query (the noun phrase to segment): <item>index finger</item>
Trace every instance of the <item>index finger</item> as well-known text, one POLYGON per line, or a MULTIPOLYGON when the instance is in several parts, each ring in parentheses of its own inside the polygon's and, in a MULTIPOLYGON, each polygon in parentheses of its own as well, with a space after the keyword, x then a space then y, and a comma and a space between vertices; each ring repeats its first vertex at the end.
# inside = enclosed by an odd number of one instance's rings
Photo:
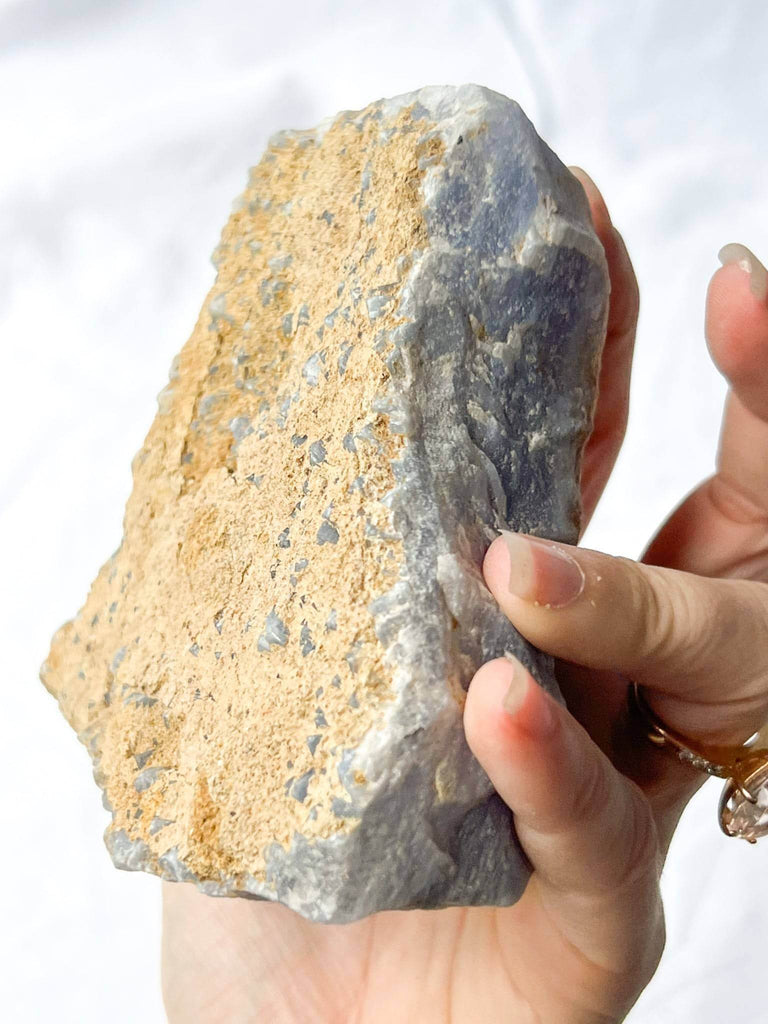
POLYGON ((706 335, 713 360, 731 385, 723 421, 717 467, 720 486, 753 503, 758 511, 768 516, 768 304, 766 300, 765 268, 743 247, 725 247, 722 254, 730 250, 731 255, 748 254, 741 262, 729 263, 716 272, 711 281, 707 298, 706 335), (753 262, 754 270, 750 273, 747 267, 753 262))
POLYGON ((639 292, 636 277, 623 239, 612 223, 607 207, 600 192, 588 174, 579 167, 570 167, 571 171, 582 185, 588 200, 594 228, 604 250, 609 273, 611 291, 605 341, 602 353, 598 385, 598 396, 592 431, 585 447, 582 459, 582 532, 586 528, 609 477, 623 440, 628 416, 630 379, 639 307, 639 292))
POLYGON ((764 723, 768 702, 766 651, 768 647, 768 584, 736 580, 707 579, 690 573, 647 565, 595 551, 520 534, 505 533, 490 545, 482 569, 489 589, 512 624, 533 645, 555 657, 593 669, 615 671, 654 691, 654 706, 669 724, 685 734, 716 742, 742 742, 764 723))
MULTIPOLYGON (((694 490, 668 518, 643 556, 643 561, 707 575, 765 579, 768 574, 766 534, 768 527, 768 304, 765 293, 768 276, 757 263, 757 283, 739 262, 722 267, 713 276, 707 295, 706 335, 712 359, 731 385, 724 412, 715 474, 694 490)), ((742 247, 735 252, 749 252, 742 247)))

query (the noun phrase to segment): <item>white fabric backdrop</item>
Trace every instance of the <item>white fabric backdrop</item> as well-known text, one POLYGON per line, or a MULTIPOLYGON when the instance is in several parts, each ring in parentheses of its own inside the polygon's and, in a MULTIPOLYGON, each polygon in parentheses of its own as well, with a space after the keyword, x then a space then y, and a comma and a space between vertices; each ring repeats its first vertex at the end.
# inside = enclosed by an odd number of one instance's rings
MULTIPOLYGON (((478 81, 518 99, 558 154, 589 169, 602 188, 633 255, 643 296, 630 428, 621 459, 585 543, 635 557, 666 512, 712 468, 724 385, 708 361, 702 334, 703 294, 720 244, 737 239, 768 255, 768 60, 768 10, 762 1, 459 0, 440 3, 289 0, 269 4, 239 0, 0 0, 0 343, 4 381, 1 408, 0 493, 3 810, 0 1005, 11 1024, 162 1021, 158 976, 159 916, 157 880, 113 871, 100 838, 106 819, 91 779, 89 761, 35 677, 54 629, 78 609, 99 566, 118 545, 132 459, 147 430, 172 357, 188 336, 213 274, 208 258, 234 199, 272 130, 311 125, 325 115, 429 83, 478 81)), ((715 823, 717 792, 710 782, 688 809, 664 875, 670 940, 662 967, 630 1019, 633 1024, 717 1024, 764 1013, 764 951, 768 946, 768 850, 721 838, 715 823)))

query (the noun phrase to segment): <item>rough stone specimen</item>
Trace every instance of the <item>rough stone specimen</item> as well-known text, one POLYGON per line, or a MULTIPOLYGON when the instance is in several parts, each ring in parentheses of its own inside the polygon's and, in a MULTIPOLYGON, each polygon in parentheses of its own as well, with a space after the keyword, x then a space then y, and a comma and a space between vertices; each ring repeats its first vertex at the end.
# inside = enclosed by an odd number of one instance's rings
POLYGON ((486 546, 502 527, 573 541, 578 535, 580 452, 591 423, 608 288, 604 260, 581 187, 540 139, 516 103, 477 86, 428 88, 274 138, 225 228, 214 258, 217 280, 159 398, 159 412, 133 464, 134 488, 126 508, 122 544, 100 572, 80 613, 57 632, 40 675, 91 754, 112 820, 105 839, 117 866, 195 882, 206 893, 277 899, 312 919, 341 922, 383 909, 515 902, 528 879, 510 817, 463 740, 462 710, 467 684, 481 662, 514 650, 555 693, 551 660, 528 646, 501 616, 482 584, 479 568, 486 546))

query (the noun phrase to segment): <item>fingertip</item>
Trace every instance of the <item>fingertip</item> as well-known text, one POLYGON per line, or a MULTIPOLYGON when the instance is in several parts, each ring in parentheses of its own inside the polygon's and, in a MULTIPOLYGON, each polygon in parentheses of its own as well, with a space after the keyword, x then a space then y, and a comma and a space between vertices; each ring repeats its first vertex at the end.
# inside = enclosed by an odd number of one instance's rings
POLYGON ((750 286, 750 276, 735 262, 717 269, 710 282, 706 300, 705 334, 709 351, 717 368, 726 378, 745 405, 764 418, 768 412, 768 305, 754 294, 750 286))
POLYGON ((464 712, 465 733, 471 749, 493 780, 497 779, 509 770, 510 762, 527 758, 526 751, 546 740, 555 730, 557 719, 557 709, 553 700, 539 685, 525 666, 512 654, 484 664, 478 671, 471 682, 464 712))
POLYGON ((735 264, 748 275, 750 289, 752 293, 761 303, 765 303, 768 298, 768 270, 753 252, 741 243, 728 243, 718 251, 718 258, 723 266, 735 264))
POLYGON ((482 665, 475 674, 470 684, 464 709, 464 725, 467 741, 472 751, 485 767, 486 760, 505 745, 506 738, 503 734, 507 716, 503 704, 504 698, 509 688, 514 672, 514 665, 506 658, 499 658, 482 665))
POLYGON ((587 197, 594 226, 601 238, 609 232, 612 225, 608 209, 602 194, 592 178, 584 169, 577 165, 573 165, 568 168, 581 184, 587 197))
POLYGON ((484 557, 482 569, 485 581, 490 591, 496 596, 502 591, 508 579, 509 571, 509 557, 506 544, 503 535, 499 535, 489 546, 484 557))

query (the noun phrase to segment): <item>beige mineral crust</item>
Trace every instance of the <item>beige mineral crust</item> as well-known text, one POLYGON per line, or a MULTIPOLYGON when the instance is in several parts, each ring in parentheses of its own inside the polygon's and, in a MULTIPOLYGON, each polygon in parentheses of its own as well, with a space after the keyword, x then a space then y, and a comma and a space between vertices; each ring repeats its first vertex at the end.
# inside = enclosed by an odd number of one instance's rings
MULTIPOLYGON (((154 422, 135 459, 121 545, 100 571, 80 612, 57 632, 40 675, 89 752, 112 819, 105 838, 117 864, 196 883, 207 892, 275 898, 318 920, 347 920, 384 906, 514 901, 527 878, 510 822, 462 740, 461 715, 466 685, 481 658, 516 649, 552 689, 551 666, 502 623, 483 593, 477 570, 483 547, 507 524, 575 540, 579 452, 590 423, 605 304, 605 271, 581 195, 511 101, 476 87, 426 90, 339 116, 312 131, 283 133, 272 140, 229 219, 213 258, 218 274, 190 338, 175 361, 154 422), (448 271, 428 267, 448 243, 473 273, 516 275, 523 268, 553 289, 558 248, 577 253, 584 279, 565 296, 579 308, 570 370, 552 369, 551 394, 570 373, 580 391, 560 400, 561 429, 549 449, 539 437, 555 415, 532 399, 515 414, 470 396, 456 410, 428 382, 450 364, 439 356, 419 369, 418 340, 451 331, 427 318, 414 341, 416 307, 450 312, 448 271), (541 164, 530 208, 517 231, 489 254, 440 230, 440 189, 463 175, 494 204, 493 125, 507 117, 541 164), (408 771, 437 859, 400 886, 383 867, 390 798, 408 771), (434 513, 446 527, 414 540, 422 520, 397 503, 400 492, 415 510, 441 487, 410 473, 422 463, 455 497, 466 484, 471 492, 457 511, 434 513), (484 841, 503 879, 484 889, 475 872, 484 855, 465 837, 474 811, 477 835, 498 834, 511 852, 484 841), (526 450, 495 464, 493 423, 526 450), (444 474, 430 424, 442 406, 458 427, 433 427, 442 452, 458 452, 444 474), (416 711, 413 725, 399 726, 409 692, 416 711), (461 868, 462 842, 472 857, 471 881, 461 868), (430 584, 418 586, 416 546, 430 584), (513 487, 520 489, 520 514, 514 514, 513 487), (556 195, 554 213, 538 192, 556 195), (409 742, 421 774, 411 773, 409 742)), ((491 392, 497 364, 529 381, 525 339, 549 330, 536 303, 524 317, 510 292, 507 320, 489 297, 459 314, 469 370, 491 392)))

